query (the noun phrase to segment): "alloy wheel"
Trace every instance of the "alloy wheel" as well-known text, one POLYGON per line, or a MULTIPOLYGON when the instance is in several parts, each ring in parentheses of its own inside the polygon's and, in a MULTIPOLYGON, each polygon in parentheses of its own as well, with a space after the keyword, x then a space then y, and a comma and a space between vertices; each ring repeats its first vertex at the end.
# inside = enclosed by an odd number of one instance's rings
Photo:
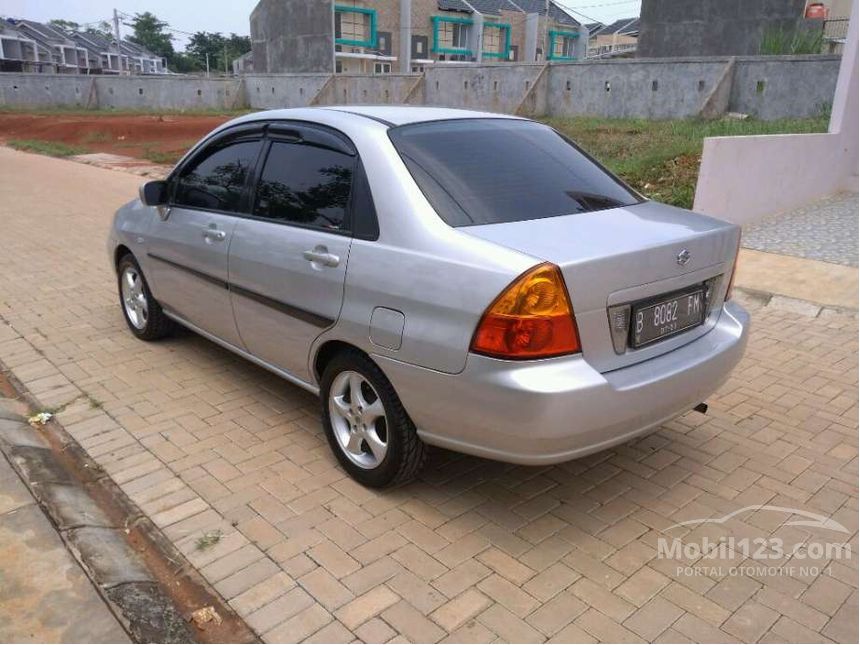
POLYGON ((343 371, 336 376, 332 383, 328 401, 331 423, 339 446, 345 455, 354 463, 363 469, 374 469, 382 463, 388 451, 388 430, 384 406, 377 392, 366 378, 356 371, 343 371))
POLYGON ((127 266, 123 272, 121 280, 121 289, 124 309, 127 316, 132 325, 138 330, 142 330, 146 327, 148 318, 148 303, 144 291, 142 278, 138 270, 132 266, 127 266))

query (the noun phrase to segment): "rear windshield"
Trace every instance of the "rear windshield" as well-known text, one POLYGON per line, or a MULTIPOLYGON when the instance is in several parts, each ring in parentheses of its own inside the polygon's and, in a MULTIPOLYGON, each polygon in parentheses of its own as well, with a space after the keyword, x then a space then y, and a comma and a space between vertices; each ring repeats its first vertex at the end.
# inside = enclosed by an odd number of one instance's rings
POLYGON ((417 183, 439 215, 452 227, 530 220, 606 209, 638 203, 641 199, 621 182, 568 140, 548 126, 530 121, 507 119, 465 119, 429 122, 402 126, 389 130, 389 136, 417 183))

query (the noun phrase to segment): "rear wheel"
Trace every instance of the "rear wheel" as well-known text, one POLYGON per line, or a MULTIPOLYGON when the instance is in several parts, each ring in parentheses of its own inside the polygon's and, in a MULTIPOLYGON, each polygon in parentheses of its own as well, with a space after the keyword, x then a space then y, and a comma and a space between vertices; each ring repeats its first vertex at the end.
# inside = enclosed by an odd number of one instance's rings
POLYGON ((371 487, 383 487, 408 481, 416 475, 425 464, 427 448, 417 435, 414 425, 404 409, 392 385, 378 367, 368 358, 357 351, 346 351, 333 358, 324 370, 321 391, 323 425, 332 449, 344 469, 358 482, 371 487))
POLYGON ((175 323, 165 315, 160 305, 153 297, 141 270, 134 256, 126 253, 120 260, 117 266, 119 296, 123 314, 129 328, 136 337, 143 340, 156 340, 170 334, 175 328, 175 323))

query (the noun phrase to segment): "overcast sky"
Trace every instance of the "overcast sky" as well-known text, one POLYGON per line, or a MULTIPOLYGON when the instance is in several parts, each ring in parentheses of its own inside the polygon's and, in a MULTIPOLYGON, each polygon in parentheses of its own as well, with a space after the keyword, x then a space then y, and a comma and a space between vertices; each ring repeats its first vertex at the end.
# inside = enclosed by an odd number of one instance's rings
MULTIPOLYGON (((5 15, 42 21, 59 18, 85 23, 111 19, 114 7, 128 14, 150 11, 175 29, 186 32, 204 31, 229 33, 234 32, 244 36, 249 33, 248 16, 258 0, 119 0, 2 0, 2 11, 5 15)), ((574 15, 582 22, 589 22, 592 18, 607 23, 620 18, 638 16, 641 0, 561 0, 562 4, 581 13, 574 15)), ((184 39, 181 34, 176 34, 178 45, 182 46, 184 39)), ((128 32, 128 28, 122 28, 123 36, 128 32)))

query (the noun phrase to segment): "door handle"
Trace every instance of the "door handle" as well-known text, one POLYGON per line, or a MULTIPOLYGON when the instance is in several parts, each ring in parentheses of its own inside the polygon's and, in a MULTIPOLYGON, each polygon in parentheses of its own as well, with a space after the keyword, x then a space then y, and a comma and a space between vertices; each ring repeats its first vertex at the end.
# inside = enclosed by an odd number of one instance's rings
POLYGON ((338 267, 340 260, 339 256, 328 252, 327 248, 323 246, 318 246, 313 249, 304 251, 302 255, 307 261, 329 267, 338 267))
POLYGON ((205 239, 211 241, 223 241, 226 237, 226 233, 225 231, 209 228, 204 230, 202 234, 205 239))

